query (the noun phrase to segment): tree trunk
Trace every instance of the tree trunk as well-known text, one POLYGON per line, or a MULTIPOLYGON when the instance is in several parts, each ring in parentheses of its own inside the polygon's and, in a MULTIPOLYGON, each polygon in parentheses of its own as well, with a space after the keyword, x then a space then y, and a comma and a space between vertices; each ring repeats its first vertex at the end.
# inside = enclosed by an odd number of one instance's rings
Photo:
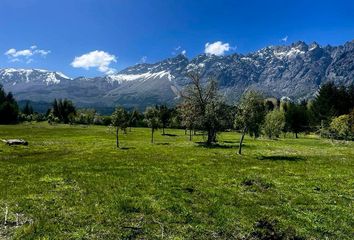
POLYGON ((119 135, 118 137, 119 132, 119 128, 117 126, 116 131, 116 145, 118 149, 119 147, 119 135))
POLYGON ((207 136, 207 145, 211 145, 213 141, 213 133, 212 129, 208 129, 207 136))
POLYGON ((244 128, 243 132, 242 133, 241 139, 240 140, 238 154, 242 155, 240 154, 242 154, 241 150, 242 152, 242 146, 244 138, 244 137, 246 133, 247 128, 244 128))
POLYGON ((154 128, 152 128, 151 131, 151 143, 155 142, 154 141, 154 128))
POLYGON ((296 140, 298 137, 298 133, 296 131, 295 134, 296 140))
POLYGON ((190 129, 189 132, 189 141, 192 141, 192 129, 190 129))
POLYGON ((163 127, 163 135, 165 135, 165 127, 163 127))
POLYGON ((187 128, 185 128, 185 135, 187 135, 187 128))

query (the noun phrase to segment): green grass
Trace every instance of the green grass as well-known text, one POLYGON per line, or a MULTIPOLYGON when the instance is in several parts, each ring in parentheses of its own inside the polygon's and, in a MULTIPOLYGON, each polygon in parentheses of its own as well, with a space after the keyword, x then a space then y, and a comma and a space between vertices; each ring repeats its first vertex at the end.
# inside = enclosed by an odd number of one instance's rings
POLYGON ((9 126, 0 126, 0 138, 22 138, 29 141, 29 146, 10 146, 0 143, 0 238, 37 239, 230 239, 260 238, 272 233, 285 237, 299 237, 317 239, 352 239, 354 226, 353 208, 354 196, 354 143, 335 143, 312 136, 303 136, 299 139, 289 138, 274 140, 246 138, 242 156, 236 154, 239 137, 237 133, 224 133, 218 136, 220 146, 207 148, 197 143, 203 140, 201 136, 195 136, 191 143, 181 130, 166 130, 172 136, 163 136, 156 131, 155 144, 150 144, 150 133, 148 129, 135 128, 125 136, 120 136, 122 149, 115 149, 115 137, 106 127, 94 126, 87 127, 58 125, 52 126, 41 123, 9 126), (8 226, 4 226, 5 207, 8 206, 8 226))

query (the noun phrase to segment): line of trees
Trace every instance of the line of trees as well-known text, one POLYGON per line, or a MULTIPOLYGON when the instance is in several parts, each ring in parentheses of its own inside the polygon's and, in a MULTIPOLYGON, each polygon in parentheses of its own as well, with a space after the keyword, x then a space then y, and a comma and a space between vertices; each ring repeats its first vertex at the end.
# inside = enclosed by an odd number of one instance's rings
POLYGON ((158 105, 146 108, 145 112, 140 112, 136 109, 128 111, 122 107, 117 107, 111 116, 102 116, 93 109, 77 109, 69 99, 55 99, 50 110, 44 116, 34 112, 29 102, 20 110, 12 94, 6 93, 0 86, 0 123, 4 124, 15 123, 19 121, 46 120, 50 123, 89 124, 111 125, 116 128, 117 147, 119 147, 119 129, 125 133, 132 127, 151 127, 151 142, 154 142, 154 134, 158 128, 162 128, 162 134, 166 134, 165 128, 182 128, 189 132, 189 140, 192 140, 194 134, 198 131, 204 132, 206 137, 205 144, 210 145, 216 143, 218 133, 227 130, 238 130, 241 134, 238 153, 242 153, 243 140, 246 134, 256 139, 262 135, 271 139, 279 138, 282 134, 291 133, 297 138, 299 133, 308 132, 317 132, 323 137, 348 140, 354 139, 354 85, 348 87, 338 86, 331 82, 323 85, 312 101, 293 102, 288 99, 282 100, 271 98, 266 99, 261 93, 252 90, 245 92, 236 105, 228 106, 218 90, 217 82, 214 77, 207 80, 202 79, 198 73, 189 73, 190 84, 181 93, 181 103, 176 107, 170 108, 165 105, 158 105))

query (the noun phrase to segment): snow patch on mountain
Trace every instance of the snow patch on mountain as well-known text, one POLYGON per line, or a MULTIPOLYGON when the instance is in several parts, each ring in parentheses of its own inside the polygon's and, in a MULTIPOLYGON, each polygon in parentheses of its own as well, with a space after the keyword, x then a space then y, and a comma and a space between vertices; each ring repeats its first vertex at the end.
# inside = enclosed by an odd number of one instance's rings
POLYGON ((145 73, 139 74, 123 74, 109 75, 108 78, 111 81, 116 81, 120 83, 127 81, 136 81, 134 80, 145 81, 151 79, 162 78, 166 78, 170 81, 172 81, 173 78, 174 80, 174 76, 168 71, 164 70, 162 71, 153 73, 149 71, 145 73))

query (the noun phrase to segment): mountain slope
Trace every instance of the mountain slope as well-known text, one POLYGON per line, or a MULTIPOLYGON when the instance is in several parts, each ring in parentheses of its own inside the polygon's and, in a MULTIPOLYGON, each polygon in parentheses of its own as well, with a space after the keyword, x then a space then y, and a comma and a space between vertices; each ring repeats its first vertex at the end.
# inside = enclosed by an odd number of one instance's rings
POLYGON ((183 55, 179 55, 153 64, 138 64, 123 70, 116 74, 103 77, 70 79, 61 73, 35 69, 31 70, 19 69, 0 69, 0 83, 4 85, 5 89, 13 92, 18 99, 27 99, 35 101, 51 101, 55 98, 69 98, 76 102, 78 106, 110 107, 118 104, 129 107, 136 106, 142 108, 148 105, 166 103, 172 105, 179 100, 179 92, 188 82, 187 73, 191 71, 199 71, 205 81, 210 77, 215 77, 218 81, 221 92, 230 104, 238 99, 243 92, 248 89, 259 89, 266 95, 277 97, 285 96, 295 100, 306 98, 311 98, 318 89, 320 85, 327 81, 333 81, 339 84, 351 85, 354 80, 354 41, 348 42, 342 46, 321 46, 317 43, 307 44, 300 41, 287 46, 270 46, 246 55, 238 54, 219 56, 202 54, 190 60, 183 55))

